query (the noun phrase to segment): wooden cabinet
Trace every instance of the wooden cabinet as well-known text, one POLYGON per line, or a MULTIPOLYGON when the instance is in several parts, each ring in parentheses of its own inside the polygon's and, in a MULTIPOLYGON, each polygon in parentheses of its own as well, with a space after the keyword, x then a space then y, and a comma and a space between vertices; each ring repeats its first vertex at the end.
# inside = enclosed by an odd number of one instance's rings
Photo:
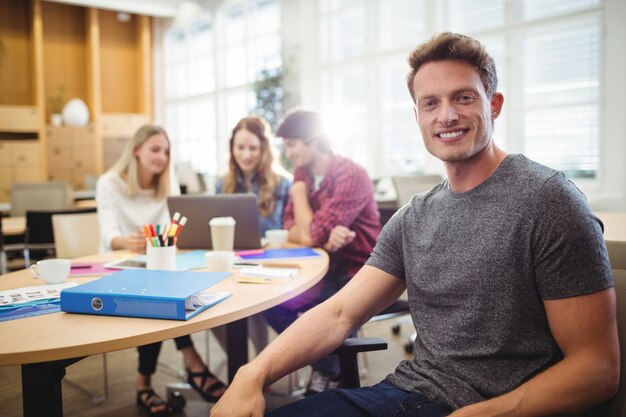
POLYGON ((0 140, 0 200, 9 201, 11 185, 15 182, 35 182, 39 180, 41 175, 40 169, 39 144, 37 140, 0 140))
POLYGON ((39 120, 38 111, 36 106, 0 105, 0 131, 5 132, 31 132, 36 133, 39 129, 39 120))
POLYGON ((75 190, 85 189, 86 177, 97 175, 96 164, 96 139, 95 132, 93 127, 48 127, 46 131, 47 133, 47 144, 48 178, 51 181, 65 181, 70 183, 75 190))
POLYGON ((134 134, 140 127, 149 122, 149 120, 145 115, 128 113, 119 113, 117 114, 103 114, 102 119, 102 127, 103 165, 104 170, 108 169, 118 160, 126 145, 132 138, 134 134))
MULTIPOLYGON (((39 157, 38 177, 30 176, 34 181, 68 180, 76 190, 84 189, 84 176, 101 174, 111 159, 117 159, 121 147, 134 133, 136 128, 152 119, 152 60, 151 17, 130 14, 130 21, 119 21, 114 11, 41 0, 0 0, 0 38, 4 47, 0 56, 0 144, 17 138, 28 139, 30 145, 39 147, 31 153, 39 157), (87 104, 90 114, 90 125, 84 128, 49 128, 46 123, 52 112, 51 103, 59 91, 63 91, 63 104, 73 98, 80 98, 87 104)), ((15 175, 8 176, 7 165, 0 165, 0 188, 15 180, 15 175)), ((7 195, 0 192, 0 201, 8 201, 7 195)))

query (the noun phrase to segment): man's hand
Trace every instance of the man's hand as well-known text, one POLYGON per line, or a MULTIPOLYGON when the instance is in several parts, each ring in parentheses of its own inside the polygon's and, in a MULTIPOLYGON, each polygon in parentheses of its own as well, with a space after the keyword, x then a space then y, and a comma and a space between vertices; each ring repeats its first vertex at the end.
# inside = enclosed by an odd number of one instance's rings
POLYGON ((328 241, 324 245, 324 249, 328 252, 332 253, 337 251, 349 244, 353 241, 356 236, 355 232, 344 226, 338 225, 333 228, 330 233, 328 241))
POLYGON ((246 367, 242 367, 237 373, 233 381, 224 394, 214 407, 210 410, 210 417, 263 417, 265 410, 265 400, 263 394, 263 385, 259 382, 257 378, 246 376, 246 367))

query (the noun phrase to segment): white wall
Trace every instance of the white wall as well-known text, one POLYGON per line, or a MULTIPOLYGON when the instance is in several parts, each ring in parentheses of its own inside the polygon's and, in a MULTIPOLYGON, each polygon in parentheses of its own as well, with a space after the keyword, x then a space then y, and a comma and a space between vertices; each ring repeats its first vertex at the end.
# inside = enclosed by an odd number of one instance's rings
MULTIPOLYGON (((601 66, 604 86, 602 94, 603 116, 601 123, 601 158, 602 164, 598 181, 590 182, 580 181, 576 184, 585 192, 593 208, 599 211, 626 211, 626 27, 623 23, 626 19, 626 0, 605 0, 606 13, 605 17, 603 62, 601 66)), ((295 77, 291 79, 292 91, 296 92, 302 107, 319 111, 320 95, 318 65, 319 53, 317 16, 318 12, 317 2, 310 0, 281 0, 283 28, 282 33, 285 52, 296 57, 292 70, 295 77)), ((157 68, 155 76, 155 106, 157 119, 162 120, 162 78, 157 68)), ((445 173, 442 164, 433 158, 428 160, 426 169, 427 173, 445 173)), ((156 25, 155 34, 155 62, 157 67, 160 59, 160 32, 163 25, 156 25)), ((225 0, 205 0, 200 3, 205 10, 213 9, 225 0)), ((418 136, 418 128, 416 124, 415 131, 418 136)), ((406 112, 413 112, 409 107, 406 112)))

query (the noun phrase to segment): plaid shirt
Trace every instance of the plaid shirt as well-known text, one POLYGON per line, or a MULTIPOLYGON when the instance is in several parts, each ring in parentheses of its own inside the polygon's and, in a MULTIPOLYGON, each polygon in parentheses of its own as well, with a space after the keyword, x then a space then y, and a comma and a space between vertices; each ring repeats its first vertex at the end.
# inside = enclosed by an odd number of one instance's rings
MULTIPOLYGON (((323 246, 328 240, 332 229, 338 225, 342 225, 354 231, 357 235, 352 242, 335 253, 330 254, 330 267, 338 263, 346 267, 348 273, 351 277, 362 267, 369 257, 380 231, 380 217, 374 197, 374 191, 372 182, 363 168, 346 158, 332 154, 326 172, 318 190, 312 192, 314 180, 312 173, 307 169, 297 169, 294 175, 294 182, 304 181, 307 187, 309 203, 314 214, 310 229, 310 234, 315 246, 323 246)), ((290 229, 295 223, 293 205, 291 198, 287 204, 283 218, 283 228, 290 229)))

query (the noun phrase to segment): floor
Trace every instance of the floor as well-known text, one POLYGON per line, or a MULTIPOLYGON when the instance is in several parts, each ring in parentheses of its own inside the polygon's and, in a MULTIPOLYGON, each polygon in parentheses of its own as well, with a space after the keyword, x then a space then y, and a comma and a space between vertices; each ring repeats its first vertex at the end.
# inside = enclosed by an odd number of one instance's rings
MULTIPOLYGON (((80 390, 87 389, 99 394, 103 393, 102 355, 87 358, 69 367, 63 386, 64 417, 128 416, 133 417, 146 417, 141 409, 135 405, 134 377, 137 364, 135 349, 107 353, 109 394, 107 400, 96 406, 90 397, 80 390)), ((364 328, 365 336, 382 338, 388 341, 389 348, 385 351, 367 353, 368 371, 361 377, 362 385, 368 385, 379 381, 392 371, 400 360, 408 357, 404 350, 404 345, 412 331, 412 325, 406 316, 400 319, 387 320, 366 324, 364 328), (401 331, 399 335, 392 334, 390 327, 397 323, 401 323, 401 331)), ((21 417, 22 411, 20 368, 16 366, 0 367, 0 417, 21 417)), ((172 340, 164 343, 160 359, 160 365, 154 379, 156 392, 165 396, 166 384, 182 382, 176 371, 182 366, 182 357, 176 351, 172 340)), ((298 396, 287 395, 288 379, 283 378, 266 391, 266 408, 271 409, 287 402, 296 400, 298 396)), ((173 416, 208 416, 210 405, 202 400, 192 392, 182 391, 187 403, 185 408, 173 416)), ((211 369, 224 380, 226 376, 225 356, 211 334, 208 345, 211 369)), ((206 332, 192 335, 197 350, 202 354, 206 353, 206 332)), ((361 366, 365 367, 362 355, 360 359, 361 366)))

